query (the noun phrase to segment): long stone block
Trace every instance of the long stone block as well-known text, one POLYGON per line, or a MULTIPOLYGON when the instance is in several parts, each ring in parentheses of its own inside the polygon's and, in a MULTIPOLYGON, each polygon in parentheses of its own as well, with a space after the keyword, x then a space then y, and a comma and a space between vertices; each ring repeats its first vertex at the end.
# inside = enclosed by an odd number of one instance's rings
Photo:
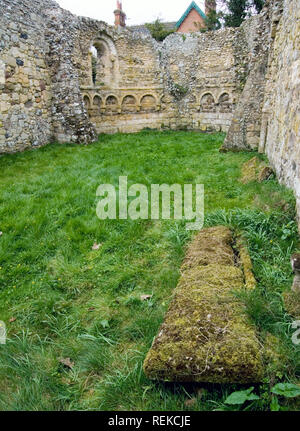
POLYGON ((230 230, 223 227, 205 229, 199 233, 189 247, 182 268, 182 275, 175 291, 174 296, 159 332, 144 362, 144 372, 150 379, 178 382, 237 383, 252 383, 261 381, 263 374, 263 352, 254 327, 247 316, 243 303, 236 297, 236 292, 245 289, 243 271, 231 247, 232 237, 230 230))

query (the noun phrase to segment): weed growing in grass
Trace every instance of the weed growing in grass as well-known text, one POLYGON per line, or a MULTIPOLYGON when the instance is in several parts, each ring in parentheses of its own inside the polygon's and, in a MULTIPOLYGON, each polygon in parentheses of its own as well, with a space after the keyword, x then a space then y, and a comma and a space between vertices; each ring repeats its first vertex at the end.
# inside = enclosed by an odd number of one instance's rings
MULTIPOLYGON (((281 295, 284 290, 290 288, 292 277, 289 261, 291 253, 298 248, 293 195, 273 179, 260 184, 253 182, 245 185, 239 182, 241 164, 254 156, 247 153, 218 153, 224 138, 223 134, 208 135, 186 132, 163 132, 146 131, 133 135, 100 136, 97 144, 89 146, 51 145, 38 150, 0 157, 0 229, 3 233, 0 239, 0 317, 7 325, 8 343, 0 346, 0 410, 97 410, 101 409, 132 410, 217 410, 232 392, 241 389, 234 386, 165 385, 147 380, 142 371, 142 363, 162 321, 178 279, 185 248, 193 233, 187 231, 184 222, 140 220, 136 221, 98 220, 95 211, 96 205, 95 194, 99 184, 114 184, 117 188, 119 176, 127 175, 129 184, 205 184, 205 210, 207 226, 225 224, 246 234, 258 284, 256 291, 241 297, 263 338, 269 333, 277 337, 283 347, 279 363, 270 365, 265 383, 255 390, 260 397, 250 409, 269 410, 272 397, 269 387, 278 381, 296 382, 299 377, 299 347, 292 343, 292 318, 285 312, 281 295), (74 365, 71 370, 60 363, 60 358, 70 358, 74 365), (150 300, 142 302, 141 295, 152 295, 150 300), (91 250, 95 242, 103 245, 97 250, 91 250)), ((292 399, 284 402, 286 408, 298 409, 292 399)))

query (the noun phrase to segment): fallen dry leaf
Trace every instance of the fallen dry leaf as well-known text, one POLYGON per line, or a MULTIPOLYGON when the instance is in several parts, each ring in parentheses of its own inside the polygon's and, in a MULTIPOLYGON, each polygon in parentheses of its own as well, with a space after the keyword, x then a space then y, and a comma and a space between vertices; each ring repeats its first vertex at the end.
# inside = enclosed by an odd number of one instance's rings
POLYGON ((95 309, 95 307, 91 307, 87 310, 90 312, 94 311, 95 309))
POLYGON ((9 319, 9 322, 12 323, 17 320, 15 319, 17 318, 13 317, 9 319))
POLYGON ((59 364, 60 363, 66 367, 70 369, 72 369, 74 367, 75 363, 70 360, 72 359, 68 358, 62 358, 59 360, 59 364))
POLYGON ((190 399, 186 400, 184 404, 185 404, 186 407, 194 407, 196 405, 197 401, 197 399, 195 398, 190 399))
POLYGON ((144 301, 148 300, 152 298, 152 295, 141 295, 140 299, 143 301, 144 301))
POLYGON ((99 250, 102 245, 102 244, 93 243, 95 244, 92 246, 92 250, 99 250))

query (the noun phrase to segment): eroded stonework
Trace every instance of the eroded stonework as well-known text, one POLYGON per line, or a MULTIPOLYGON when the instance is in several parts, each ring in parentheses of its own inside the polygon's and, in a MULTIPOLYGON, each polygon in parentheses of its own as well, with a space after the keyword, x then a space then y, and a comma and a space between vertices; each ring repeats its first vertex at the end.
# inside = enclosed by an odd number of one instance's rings
POLYGON ((270 53, 269 64, 263 110, 263 126, 261 132, 260 151, 266 153, 280 181, 295 191, 297 202, 298 215, 300 216, 300 0, 289 0, 281 5, 273 22, 272 43, 272 49, 270 53))
POLYGON ((250 73, 236 109, 224 146, 228 149, 241 150, 256 149, 267 154, 271 164, 281 182, 294 190, 296 197, 300 228, 300 0, 270 0, 260 16, 257 18, 262 37, 257 38, 257 49, 252 61, 252 69, 256 73, 250 73))
POLYGON ((82 94, 90 118, 99 133, 128 132, 135 132, 147 127, 161 129, 178 129, 182 128, 208 130, 227 131, 230 124, 233 110, 240 93, 238 68, 239 58, 236 48, 237 39, 243 39, 242 32, 231 29, 205 35, 199 33, 185 36, 174 34, 161 44, 158 43, 149 36, 127 30, 120 32, 92 20, 82 19, 75 56, 80 65, 79 75, 82 94))
POLYGON ((1 49, 0 56, 0 87, 1 93, 0 152, 13 152, 44 145, 53 139, 62 142, 92 142, 98 133, 136 132, 146 127, 160 129, 192 129, 206 131, 227 131, 231 123, 232 113, 241 93, 243 78, 247 72, 247 59, 249 48, 243 29, 227 29, 207 34, 196 33, 189 35, 173 34, 162 43, 158 43, 149 35, 127 29, 116 29, 96 20, 75 16, 59 7, 55 2, 42 0, 28 1, 2 0, 0 6, 1 49))

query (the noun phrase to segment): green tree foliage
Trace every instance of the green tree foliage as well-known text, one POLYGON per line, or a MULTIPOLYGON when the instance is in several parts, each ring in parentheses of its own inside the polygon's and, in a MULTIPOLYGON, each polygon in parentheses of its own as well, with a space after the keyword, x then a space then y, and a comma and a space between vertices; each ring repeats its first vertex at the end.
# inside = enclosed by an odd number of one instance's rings
POLYGON ((157 40, 158 41, 163 41, 166 37, 175 32, 175 29, 170 30, 163 24, 159 18, 158 17, 154 23, 149 23, 145 24, 145 26, 150 32, 153 38, 157 40))
POLYGON ((262 9, 266 0, 221 0, 220 3, 226 6, 227 11, 223 13, 224 23, 226 27, 239 27, 245 19, 249 16, 253 15, 253 13, 259 13, 262 9))
POLYGON ((261 11, 264 6, 265 0, 254 0, 252 1, 253 5, 258 13, 261 11))
POLYGON ((225 13, 224 16, 225 26, 228 27, 239 27, 245 19, 247 15, 248 4, 248 0, 223 0, 226 5, 228 9, 228 13, 225 13))
POLYGON ((206 21, 206 29, 200 30, 203 31, 210 31, 217 30, 221 28, 220 14, 213 10, 211 10, 207 16, 206 21))

